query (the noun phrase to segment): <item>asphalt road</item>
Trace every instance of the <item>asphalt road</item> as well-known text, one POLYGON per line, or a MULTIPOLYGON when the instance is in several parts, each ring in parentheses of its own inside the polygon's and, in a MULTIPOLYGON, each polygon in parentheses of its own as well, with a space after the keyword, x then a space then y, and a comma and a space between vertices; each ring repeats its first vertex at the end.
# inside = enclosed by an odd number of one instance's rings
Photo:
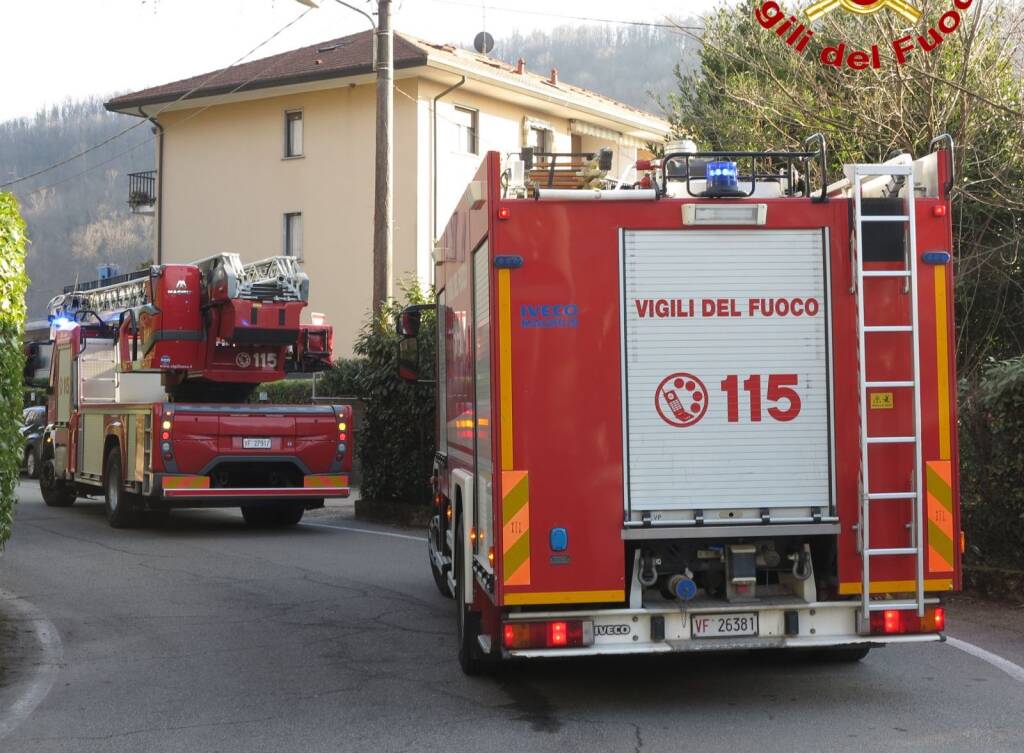
MULTIPOLYGON (((646 661, 596 660, 518 665, 490 678, 465 678, 454 660, 454 605, 437 594, 425 563, 425 545, 416 533, 354 522, 346 506, 323 510, 292 531, 249 531, 235 511, 181 512, 159 527, 116 531, 107 526, 99 503, 85 501, 69 509, 46 509, 34 486, 23 485, 13 538, 0 561, 0 610, 15 617, 16 637, 0 629, 0 655, 7 648, 6 674, 0 674, 0 720, 21 709, 22 717, 0 743, 3 753, 87 753, 112 751, 282 753, 322 751, 558 751, 730 751, 859 751, 1024 751, 1024 681, 950 645, 933 644, 876 650, 859 665, 833 665, 766 656, 656 658, 646 661), (47 662, 29 625, 56 625, 58 659, 47 662), (38 697, 30 704, 13 695, 33 690, 38 697)), ((1017 662, 1024 661, 1024 612, 959 602, 951 612, 950 633, 1017 662)))

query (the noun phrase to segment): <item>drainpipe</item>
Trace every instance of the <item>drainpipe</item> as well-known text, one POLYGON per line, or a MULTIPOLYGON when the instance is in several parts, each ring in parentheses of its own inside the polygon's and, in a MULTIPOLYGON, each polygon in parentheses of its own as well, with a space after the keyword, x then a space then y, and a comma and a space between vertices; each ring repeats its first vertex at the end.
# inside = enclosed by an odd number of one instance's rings
POLYGON ((466 81, 466 76, 462 75, 460 81, 450 86, 433 98, 432 115, 432 132, 433 144, 432 148, 433 166, 432 213, 431 232, 432 251, 437 242, 437 219, 438 169, 437 146, 437 104, 442 98, 463 85, 466 81))
POLYGON ((156 265, 162 265, 162 227, 163 211, 162 207, 163 199, 162 185, 163 181, 164 146, 164 127, 153 117, 146 114, 141 106, 138 109, 141 116, 151 122, 157 131, 158 135, 158 157, 157 180, 157 222, 156 245, 156 265))

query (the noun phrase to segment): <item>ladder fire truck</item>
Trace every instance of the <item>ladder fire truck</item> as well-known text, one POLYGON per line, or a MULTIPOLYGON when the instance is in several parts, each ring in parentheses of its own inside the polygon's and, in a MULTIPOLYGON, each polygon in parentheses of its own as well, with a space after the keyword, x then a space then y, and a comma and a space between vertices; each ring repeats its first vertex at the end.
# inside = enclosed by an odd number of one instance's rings
POLYGON ((350 406, 283 406, 247 402, 257 384, 283 379, 288 372, 311 372, 331 367, 332 330, 329 326, 300 324, 300 313, 307 304, 309 281, 293 257, 277 257, 244 265, 237 254, 221 254, 189 264, 162 264, 136 273, 68 288, 49 302, 53 345, 50 373, 49 422, 39 483, 45 501, 50 506, 69 506, 80 496, 103 494, 108 522, 116 528, 132 524, 143 510, 160 512, 182 507, 240 507, 248 524, 261 526, 297 524, 305 510, 323 506, 325 498, 348 496, 352 454, 350 406))
MULTIPOLYGON (((942 640, 945 616, 941 595, 959 587, 961 578, 949 192, 953 182, 953 143, 941 136, 923 158, 900 154, 881 164, 846 164, 841 180, 828 184, 825 139, 815 135, 797 152, 699 153, 691 142, 672 144, 662 160, 636 163, 636 180, 567 188, 565 177, 593 155, 487 155, 437 245, 437 400, 436 513, 427 532, 430 567, 439 590, 457 601, 459 660, 470 673, 497 659, 769 648, 813 650, 837 659, 856 660, 883 644, 942 640)), ((399 316, 400 364, 405 378, 418 376, 416 339, 423 307, 410 307, 399 316)))

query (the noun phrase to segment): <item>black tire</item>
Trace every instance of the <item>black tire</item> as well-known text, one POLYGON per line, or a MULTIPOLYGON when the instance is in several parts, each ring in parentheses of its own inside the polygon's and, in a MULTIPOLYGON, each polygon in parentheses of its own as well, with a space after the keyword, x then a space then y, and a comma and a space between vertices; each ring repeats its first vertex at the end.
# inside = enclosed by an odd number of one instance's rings
POLYGON ((139 512, 137 502, 133 495, 126 491, 123 486, 120 451, 119 447, 115 447, 108 453, 106 471, 104 475, 104 498, 106 515, 109 525, 114 528, 125 528, 133 526, 138 522, 139 512))
POLYGON ((453 598, 452 594, 450 590, 445 572, 435 567, 432 554, 441 539, 440 526, 440 516, 435 516, 431 521, 428 527, 427 537, 428 539, 428 563, 435 585, 440 593, 447 598, 453 598))
POLYGON ((39 477, 40 467, 38 451, 33 447, 28 447, 25 453, 25 460, 24 464, 26 476, 31 479, 36 479, 39 477))
POLYGON ((54 461, 52 458, 45 461, 41 466, 39 479, 40 491, 46 505, 52 507, 70 507, 76 500, 77 496, 73 487, 56 478, 54 461))
POLYGON ((247 525, 256 528, 277 528, 293 526, 300 522, 304 514, 304 509, 303 505, 287 504, 277 505, 259 505, 243 506, 241 509, 243 517, 247 525))
POLYGON ((488 669, 488 662, 480 647, 477 639, 480 633, 480 615, 472 610, 465 602, 465 589, 472 586, 464 582, 463 551, 463 524, 460 516, 456 527, 455 550, 453 565, 455 569, 458 652, 458 659, 463 672, 469 676, 479 675, 488 669))

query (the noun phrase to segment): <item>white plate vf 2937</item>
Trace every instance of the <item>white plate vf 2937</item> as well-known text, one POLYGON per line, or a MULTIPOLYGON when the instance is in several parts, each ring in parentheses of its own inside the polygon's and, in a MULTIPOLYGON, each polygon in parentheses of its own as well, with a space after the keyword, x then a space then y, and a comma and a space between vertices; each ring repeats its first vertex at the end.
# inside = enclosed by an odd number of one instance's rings
POLYGON ((243 438, 243 449, 271 449, 271 438, 243 438))
POLYGON ((710 614, 699 614, 691 616, 691 638, 735 637, 758 636, 758 617, 756 613, 750 613, 710 614))

